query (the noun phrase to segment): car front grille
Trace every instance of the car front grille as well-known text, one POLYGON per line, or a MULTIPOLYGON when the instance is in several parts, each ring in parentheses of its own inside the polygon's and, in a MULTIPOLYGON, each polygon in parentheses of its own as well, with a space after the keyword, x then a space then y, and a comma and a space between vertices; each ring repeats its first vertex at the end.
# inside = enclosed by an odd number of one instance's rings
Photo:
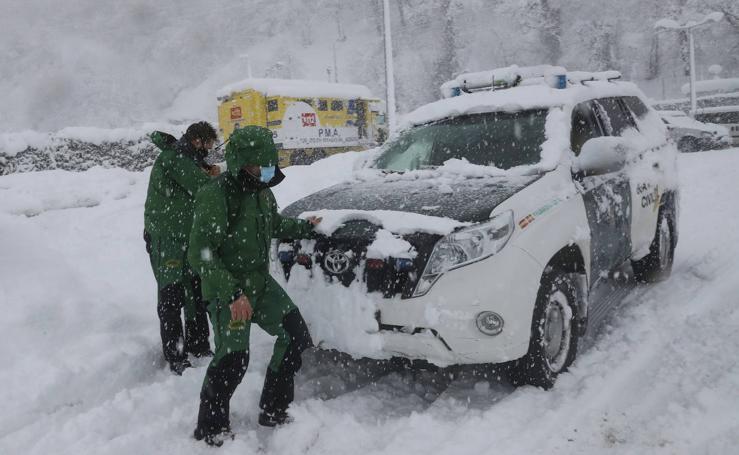
POLYGON ((388 257, 383 259, 366 258, 367 249, 374 239, 379 227, 367 221, 356 220, 348 222, 329 237, 318 237, 310 251, 304 251, 301 242, 283 241, 280 250, 279 257, 288 279, 292 267, 301 266, 320 270, 327 280, 345 285, 359 284, 368 292, 376 292, 387 298, 398 296, 405 298, 411 298, 418 280, 424 269, 435 244, 442 236, 434 234, 417 233, 401 236, 413 246, 417 254, 414 259, 388 257))

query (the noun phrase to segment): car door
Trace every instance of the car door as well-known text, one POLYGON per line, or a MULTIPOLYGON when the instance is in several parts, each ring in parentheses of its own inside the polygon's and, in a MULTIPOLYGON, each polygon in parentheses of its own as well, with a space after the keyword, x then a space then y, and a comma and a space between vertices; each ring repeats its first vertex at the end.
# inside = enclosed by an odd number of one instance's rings
MULTIPOLYGON (((607 174, 587 176, 573 174, 583 199, 590 232, 591 277, 590 282, 591 289, 597 287, 600 281, 606 279, 629 258, 630 252, 631 195, 628 179, 623 172, 612 172, 607 174)), ((572 117, 571 146, 573 153, 578 156, 582 147, 587 140, 608 134, 612 129, 606 126, 605 112, 597 101, 588 101, 579 104, 574 108, 572 117)))
POLYGON ((647 131, 640 131, 650 126, 643 121, 648 112, 648 107, 637 97, 631 96, 618 99, 625 119, 626 130, 632 127, 631 133, 637 140, 633 143, 639 148, 627 165, 627 173, 630 179, 632 202, 632 217, 631 226, 632 258, 638 259, 649 253, 649 249, 655 235, 660 202, 665 192, 665 172, 661 149, 668 146, 666 136, 660 145, 641 136, 647 131))

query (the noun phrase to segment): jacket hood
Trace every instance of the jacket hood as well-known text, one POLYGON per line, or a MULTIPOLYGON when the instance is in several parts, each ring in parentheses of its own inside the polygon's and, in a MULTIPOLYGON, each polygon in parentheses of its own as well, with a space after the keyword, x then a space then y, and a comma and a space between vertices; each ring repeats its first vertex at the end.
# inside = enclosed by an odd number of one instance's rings
POLYGON ((150 138, 153 143, 161 150, 169 149, 174 148, 178 140, 173 136, 167 133, 159 131, 155 131, 150 134, 150 138))
POLYGON ((272 132, 267 128, 256 126, 247 126, 236 130, 232 133, 226 146, 225 155, 228 171, 232 175, 236 177, 243 166, 247 165, 268 166, 276 166, 278 163, 278 153, 273 141, 272 132))

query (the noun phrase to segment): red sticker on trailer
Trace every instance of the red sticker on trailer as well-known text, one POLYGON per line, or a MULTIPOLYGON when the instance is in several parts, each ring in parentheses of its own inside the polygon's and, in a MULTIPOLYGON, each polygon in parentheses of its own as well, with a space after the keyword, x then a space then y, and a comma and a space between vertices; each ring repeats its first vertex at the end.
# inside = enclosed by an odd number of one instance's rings
POLYGON ((230 116, 231 120, 239 119, 242 118, 242 112, 241 107, 236 106, 238 107, 232 107, 230 110, 230 116))
POLYGON ((303 113, 301 114, 302 126, 305 127, 315 127, 317 124, 316 118, 316 114, 314 113, 303 113))

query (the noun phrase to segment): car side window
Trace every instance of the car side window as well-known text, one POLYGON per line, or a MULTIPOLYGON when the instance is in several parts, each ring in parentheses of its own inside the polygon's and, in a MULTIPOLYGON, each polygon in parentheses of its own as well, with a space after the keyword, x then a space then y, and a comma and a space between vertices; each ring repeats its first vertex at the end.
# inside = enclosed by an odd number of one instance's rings
POLYGON ((621 136, 627 129, 632 128, 636 129, 637 127, 631 113, 621 99, 616 97, 598 99, 596 103, 601 107, 605 114, 604 121, 607 133, 613 136, 621 136))
POLYGON ((571 148, 575 155, 578 156, 584 143, 588 140, 597 137, 603 136, 602 129, 595 112, 593 103, 589 101, 578 104, 573 110, 571 134, 571 148))
POLYGON ((630 96, 624 97, 622 99, 625 105, 630 109, 634 116, 638 118, 642 118, 646 115, 648 111, 648 107, 642 102, 642 100, 635 96, 630 96))

